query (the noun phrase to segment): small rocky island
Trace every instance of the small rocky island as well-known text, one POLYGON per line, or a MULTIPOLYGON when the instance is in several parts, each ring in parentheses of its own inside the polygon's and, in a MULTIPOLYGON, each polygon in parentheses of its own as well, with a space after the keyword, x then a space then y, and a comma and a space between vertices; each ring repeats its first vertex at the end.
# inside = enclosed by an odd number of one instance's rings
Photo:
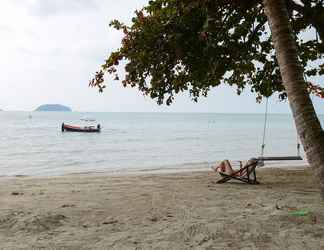
POLYGON ((71 108, 60 104, 45 104, 40 106, 34 111, 54 111, 67 112, 71 112, 72 110, 71 108))

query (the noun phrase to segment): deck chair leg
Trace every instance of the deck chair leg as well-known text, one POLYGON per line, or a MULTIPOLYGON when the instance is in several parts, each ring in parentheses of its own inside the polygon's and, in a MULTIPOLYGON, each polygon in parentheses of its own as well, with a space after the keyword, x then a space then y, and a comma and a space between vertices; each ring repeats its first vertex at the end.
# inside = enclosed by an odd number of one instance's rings
POLYGON ((248 183, 250 183, 250 173, 248 169, 247 174, 248 183))
POLYGON ((253 181, 252 179, 253 184, 259 184, 259 181, 258 183, 255 169, 253 169, 252 173, 253 177, 253 181))

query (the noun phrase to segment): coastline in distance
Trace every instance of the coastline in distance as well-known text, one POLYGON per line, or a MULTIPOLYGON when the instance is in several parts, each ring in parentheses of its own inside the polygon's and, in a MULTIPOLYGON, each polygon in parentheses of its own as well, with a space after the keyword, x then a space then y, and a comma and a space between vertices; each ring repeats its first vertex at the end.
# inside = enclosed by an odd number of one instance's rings
POLYGON ((57 111, 66 112, 70 112, 73 110, 70 107, 59 104, 45 104, 40 106, 34 111, 57 111))

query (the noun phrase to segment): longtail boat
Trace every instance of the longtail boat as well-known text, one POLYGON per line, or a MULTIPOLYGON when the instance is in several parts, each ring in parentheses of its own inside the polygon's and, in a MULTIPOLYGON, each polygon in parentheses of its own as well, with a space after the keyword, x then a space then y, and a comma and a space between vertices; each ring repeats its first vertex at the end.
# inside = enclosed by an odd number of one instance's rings
POLYGON ((70 125, 62 123, 61 130, 63 132, 79 132, 92 133, 96 133, 100 132, 101 128, 100 124, 99 124, 96 126, 84 126, 70 125))

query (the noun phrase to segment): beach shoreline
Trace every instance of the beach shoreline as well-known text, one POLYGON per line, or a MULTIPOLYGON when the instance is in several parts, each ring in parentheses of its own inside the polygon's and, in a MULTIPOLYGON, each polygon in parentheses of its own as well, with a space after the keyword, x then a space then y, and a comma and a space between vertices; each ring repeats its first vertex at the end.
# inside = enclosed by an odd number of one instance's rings
POLYGON ((317 183, 310 168, 295 170, 272 168, 259 168, 257 172, 261 185, 248 185, 239 183, 215 184, 219 178, 217 174, 209 170, 166 173, 144 173, 113 175, 106 173, 78 173, 52 177, 0 177, 0 249, 168 249, 320 249, 324 246, 324 205, 320 198, 317 183), (293 215, 302 210, 304 215, 293 215))
MULTIPOLYGON (((20 178, 24 177, 33 178, 52 178, 68 176, 81 175, 93 175, 116 176, 140 175, 153 174, 166 174, 198 172, 205 172, 211 171, 213 166, 217 165, 222 161, 214 161, 212 162, 190 163, 169 165, 147 168, 142 168, 138 167, 132 168, 113 169, 99 170, 82 170, 67 172, 60 173, 40 174, 24 174, 24 173, 4 175, 5 174, 0 175, 0 179, 5 178, 20 178)), ((306 161, 300 162, 296 161, 292 164, 288 164, 283 162, 273 162, 270 164, 268 163, 264 166, 257 168, 262 169, 267 169, 271 168, 291 170, 303 170, 308 168, 309 166, 306 161)), ((230 161, 234 163, 232 167, 238 169, 238 161, 230 161)))

